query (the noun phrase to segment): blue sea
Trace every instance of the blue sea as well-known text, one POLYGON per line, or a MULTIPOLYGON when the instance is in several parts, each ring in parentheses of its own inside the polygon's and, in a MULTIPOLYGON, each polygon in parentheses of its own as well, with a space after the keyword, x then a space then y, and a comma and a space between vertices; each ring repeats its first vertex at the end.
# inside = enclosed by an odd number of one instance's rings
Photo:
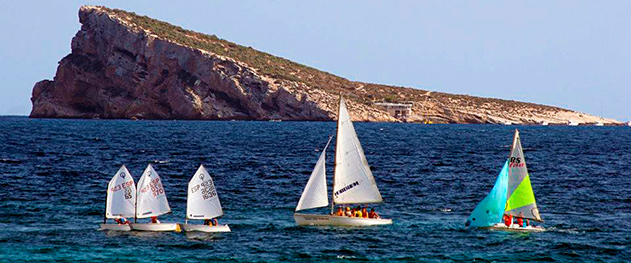
MULTIPOLYGON (((485 262, 524 261, 547 262, 619 262, 631 260, 631 127, 512 126, 494 125, 433 125, 378 123, 355 123, 356 130, 385 202, 374 206, 381 215, 394 220, 394 225, 365 228, 297 227, 293 219, 294 209, 321 150, 335 130, 335 122, 150 121, 29 119, 24 117, 0 117, 0 262, 157 262, 278 262, 347 262, 351 261, 428 262, 473 261, 485 262), (160 218, 162 222, 184 222, 187 183, 200 164, 204 164, 214 179, 225 214, 219 221, 230 226, 233 232, 215 235, 188 235, 184 233, 120 233, 96 231, 103 218, 107 183, 122 164, 127 166, 137 182, 147 164, 152 164, 162 179, 173 212, 160 218), (515 127, 519 129, 535 195, 547 231, 542 233, 512 233, 464 229, 464 223, 476 204, 488 193, 508 155, 515 127)), ((332 176, 334 154, 332 146, 328 152, 327 173, 332 176)), ((328 213, 328 207, 313 212, 328 213)))

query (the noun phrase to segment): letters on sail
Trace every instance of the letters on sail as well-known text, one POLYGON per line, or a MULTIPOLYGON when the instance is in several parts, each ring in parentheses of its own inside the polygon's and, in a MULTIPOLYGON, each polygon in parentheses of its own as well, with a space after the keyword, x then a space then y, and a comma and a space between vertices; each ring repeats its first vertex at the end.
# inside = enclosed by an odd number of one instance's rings
POLYGON ((106 218, 134 217, 136 201, 136 187, 133 178, 125 166, 123 164, 108 184, 108 187, 106 203, 106 218))
POLYGON ((347 110, 344 99, 341 97, 338 119, 338 127, 336 145, 336 160, 334 176, 333 202, 339 204, 370 203, 377 203, 383 201, 366 159, 362 148, 347 110))
POLYGON ((216 189, 213 182, 212 178, 202 164, 189 182, 188 187, 187 210, 186 214, 188 219, 210 219, 222 216, 223 212, 216 189))
POLYGON ((138 183, 136 218, 144 218, 162 215, 170 212, 171 211, 160 177, 149 163, 138 183))
POLYGON ((329 204, 328 199, 328 195, 326 179, 326 169, 325 165, 326 159, 326 151, 332 138, 330 138, 323 150, 311 174, 308 182, 302 194, 295 211, 297 211, 327 206, 329 204))

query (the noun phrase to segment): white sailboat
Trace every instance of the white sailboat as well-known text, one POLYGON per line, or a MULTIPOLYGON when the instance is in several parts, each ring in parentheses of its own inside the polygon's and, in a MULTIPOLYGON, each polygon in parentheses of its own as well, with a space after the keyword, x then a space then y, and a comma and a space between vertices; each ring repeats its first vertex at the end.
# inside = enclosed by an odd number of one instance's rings
MULTIPOLYGON (((336 149, 332 199, 332 210, 335 204, 361 204, 382 202, 382 198, 370 169, 350 118, 343 98, 340 98, 340 102, 337 126, 336 149)), ((297 212, 303 210, 329 206, 326 180, 325 157, 326 150, 330 142, 330 138, 317 162, 295 210, 297 212)), ((294 213, 294 218, 297 225, 357 226, 364 226, 392 224, 392 219, 370 218, 363 218, 329 215, 294 213)))
POLYGON ((228 225, 216 225, 218 226, 206 225, 188 224, 188 219, 204 220, 208 220, 222 216, 224 214, 219 199, 215 186, 211 177, 202 164, 189 182, 188 187, 187 207, 186 216, 186 223, 182 226, 186 232, 198 231, 203 232, 229 232, 231 231, 228 225))
POLYGON ((103 224, 100 224, 100 230, 130 231, 131 229, 130 224, 107 224, 107 219, 121 219, 134 217, 135 213, 136 197, 136 187, 133 178, 125 166, 123 164, 108 184, 105 213, 103 224))
MULTIPOLYGON (((137 192, 136 209, 136 218, 143 218, 156 217, 171 212, 168 202, 160 177, 150 164, 149 164, 143 173, 142 177, 139 179, 137 192)), ((134 230, 145 231, 176 231, 180 229, 177 223, 132 223, 130 227, 134 230)))

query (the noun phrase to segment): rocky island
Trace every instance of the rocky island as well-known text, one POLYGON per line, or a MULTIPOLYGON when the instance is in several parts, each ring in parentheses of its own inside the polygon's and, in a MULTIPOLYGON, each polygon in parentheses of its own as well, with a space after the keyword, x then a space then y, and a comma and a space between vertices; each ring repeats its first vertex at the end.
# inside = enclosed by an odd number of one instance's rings
POLYGON ((401 122, 374 102, 411 102, 412 114, 405 121, 443 123, 512 123, 535 124, 546 122, 552 124, 566 122, 620 124, 616 121, 556 107, 506 100, 444 93, 424 90, 351 81, 313 68, 221 39, 213 35, 202 34, 130 12, 98 6, 82 6, 79 11, 80 29, 72 40, 72 52, 60 61, 54 79, 41 81, 35 84, 31 98, 33 105, 30 117, 41 118, 165 119, 250 120, 331 120, 336 118, 338 96, 343 93, 355 121, 401 122))

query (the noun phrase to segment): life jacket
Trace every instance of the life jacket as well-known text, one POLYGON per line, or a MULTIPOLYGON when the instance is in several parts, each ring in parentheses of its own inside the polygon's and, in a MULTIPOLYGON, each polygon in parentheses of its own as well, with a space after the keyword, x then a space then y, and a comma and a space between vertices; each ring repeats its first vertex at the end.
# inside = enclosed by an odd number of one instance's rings
POLYGON ((517 218, 517 223, 520 227, 524 227, 523 221, 524 220, 520 217, 517 218))

